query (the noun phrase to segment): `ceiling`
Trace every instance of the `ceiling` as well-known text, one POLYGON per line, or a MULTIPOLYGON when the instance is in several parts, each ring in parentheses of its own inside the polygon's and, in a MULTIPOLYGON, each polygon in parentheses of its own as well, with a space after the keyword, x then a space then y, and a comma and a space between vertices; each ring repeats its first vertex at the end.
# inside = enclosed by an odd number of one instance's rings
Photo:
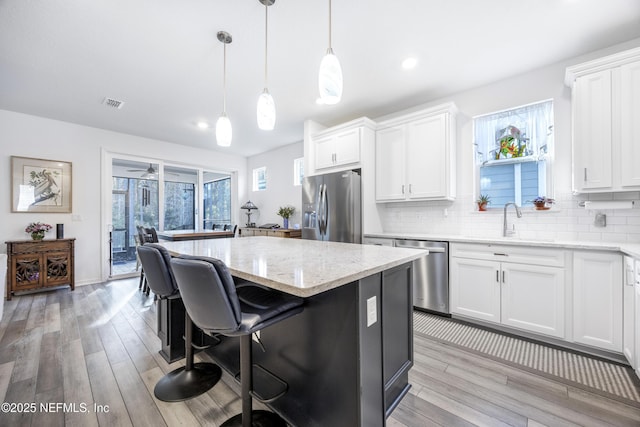
POLYGON ((303 139, 303 120, 310 119, 329 125, 362 116, 374 118, 566 59, 640 37, 640 0, 333 0, 333 48, 342 65, 344 77, 343 99, 339 105, 316 105, 318 66, 328 46, 328 0, 277 0, 269 9, 269 89, 276 103, 277 121, 274 131, 259 131, 256 122, 256 101, 264 86, 264 6, 257 0, 0 0, 0 108, 196 147, 249 156, 303 139), (227 110, 234 132, 231 148, 216 147, 214 125, 222 110, 223 45, 215 38, 219 29, 230 32, 234 40, 227 48, 227 110), (402 70, 401 61, 410 55, 419 59, 415 70, 402 70), (108 107, 102 103, 107 96, 125 102, 120 110, 108 107), (202 120, 212 126, 204 131, 195 125, 202 120))

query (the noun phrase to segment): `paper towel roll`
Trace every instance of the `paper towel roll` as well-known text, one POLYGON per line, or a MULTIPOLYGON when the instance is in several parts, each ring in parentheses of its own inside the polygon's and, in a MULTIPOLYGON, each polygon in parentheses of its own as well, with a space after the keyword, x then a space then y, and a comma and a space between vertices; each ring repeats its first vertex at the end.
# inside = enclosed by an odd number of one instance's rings
POLYGON ((620 201, 585 201, 584 205, 585 209, 598 210, 626 209, 632 209, 635 201, 629 200, 622 200, 620 201))

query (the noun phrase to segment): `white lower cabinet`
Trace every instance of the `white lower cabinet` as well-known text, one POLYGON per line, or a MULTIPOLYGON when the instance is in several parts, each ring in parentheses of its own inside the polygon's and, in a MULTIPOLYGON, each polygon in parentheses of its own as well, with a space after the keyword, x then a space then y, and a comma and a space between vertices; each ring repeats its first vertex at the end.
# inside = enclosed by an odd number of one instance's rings
MULTIPOLYGON (((485 321, 497 323, 558 338, 565 338, 565 272, 563 265, 557 265, 564 257, 561 250, 549 257, 553 265, 540 265, 509 262, 510 251, 518 251, 512 254, 515 259, 522 260, 527 259, 527 251, 522 249, 505 248, 466 244, 452 245, 450 264, 450 304, 452 313, 485 321), (474 254, 480 258, 465 258, 466 254, 474 254)), ((534 262, 549 256, 549 250, 544 254, 535 248, 531 250, 530 259, 534 262)))
POLYGON ((640 377, 640 260, 635 260, 635 295, 634 301, 635 307, 634 332, 634 340, 635 368, 636 375, 640 377))
POLYGON ((502 268, 503 281, 502 292, 502 324, 560 338, 564 338, 565 294, 565 277, 563 268, 532 265, 513 264, 503 263, 502 268))
POLYGON ((621 353, 623 349, 623 304, 622 255, 618 254, 593 251, 575 251, 573 261, 573 274, 574 278, 573 295, 573 334, 575 342, 621 353))
POLYGON ((635 279, 635 261, 633 258, 624 256, 624 268, 625 272, 623 294, 623 353, 630 365, 635 369, 636 365, 635 337, 636 333, 636 322, 635 279))
POLYGON ((499 323, 501 318, 501 311, 500 284, 496 279, 500 266, 499 262, 451 257, 450 262, 450 308, 452 313, 467 316, 481 320, 499 323))

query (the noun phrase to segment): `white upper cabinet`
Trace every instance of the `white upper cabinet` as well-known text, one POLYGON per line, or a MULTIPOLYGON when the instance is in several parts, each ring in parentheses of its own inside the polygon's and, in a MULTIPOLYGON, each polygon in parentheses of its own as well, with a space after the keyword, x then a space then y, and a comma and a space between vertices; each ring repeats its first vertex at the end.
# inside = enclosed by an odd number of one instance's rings
POLYGON ((376 202, 424 200, 455 200, 455 117, 457 110, 453 102, 405 115, 379 123, 376 135, 376 202))
POLYGON ((373 144, 375 123, 366 118, 361 118, 341 125, 321 130, 311 134, 305 141, 305 156, 311 157, 306 165, 305 175, 309 176, 317 174, 357 168, 361 167, 361 156, 362 150, 373 150, 373 144))
POLYGON ((637 166, 640 162, 640 122, 635 118, 640 117, 640 48, 637 48, 567 68, 565 83, 572 87, 573 133, 573 190, 577 193, 635 191, 640 190, 640 170, 637 166))

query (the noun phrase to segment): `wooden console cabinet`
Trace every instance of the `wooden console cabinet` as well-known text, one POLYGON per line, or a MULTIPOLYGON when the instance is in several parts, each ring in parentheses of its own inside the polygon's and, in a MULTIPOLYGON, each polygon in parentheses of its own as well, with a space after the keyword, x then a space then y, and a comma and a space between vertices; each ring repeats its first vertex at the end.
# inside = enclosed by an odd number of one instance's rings
POLYGON ((8 258, 7 271, 7 290, 6 299, 11 300, 13 294, 17 292, 35 290, 64 285, 70 285, 71 290, 74 290, 74 248, 75 238, 69 239, 43 240, 39 241, 6 241, 8 258))

